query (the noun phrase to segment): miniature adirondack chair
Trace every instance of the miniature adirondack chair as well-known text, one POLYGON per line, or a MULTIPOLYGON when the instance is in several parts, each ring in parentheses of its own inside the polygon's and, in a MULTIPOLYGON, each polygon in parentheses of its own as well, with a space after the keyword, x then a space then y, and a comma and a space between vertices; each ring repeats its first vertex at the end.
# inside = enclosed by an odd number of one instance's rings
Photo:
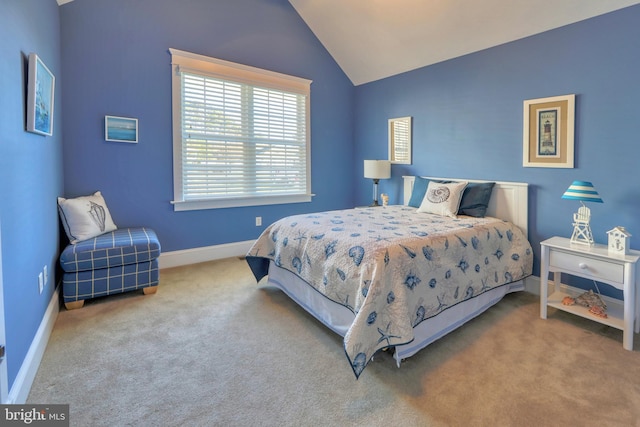
POLYGON ((590 209, 583 204, 573 216, 574 223, 573 221, 574 230, 571 238, 571 242, 593 245, 594 243, 592 232, 590 226, 590 209))

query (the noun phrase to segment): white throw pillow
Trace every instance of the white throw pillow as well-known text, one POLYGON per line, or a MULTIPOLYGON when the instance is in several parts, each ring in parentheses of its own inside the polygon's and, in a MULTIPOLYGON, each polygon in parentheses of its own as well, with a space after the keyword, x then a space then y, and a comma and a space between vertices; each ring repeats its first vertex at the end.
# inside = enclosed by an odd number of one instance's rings
POLYGON ((456 218, 463 192, 468 182, 441 183, 430 181, 428 185, 427 190, 420 206, 416 212, 422 212, 429 213, 456 218))
POLYGON ((69 199, 58 197, 58 205, 59 211, 64 228, 71 244, 77 243, 117 229, 112 219, 104 199, 99 190, 92 195, 69 199))

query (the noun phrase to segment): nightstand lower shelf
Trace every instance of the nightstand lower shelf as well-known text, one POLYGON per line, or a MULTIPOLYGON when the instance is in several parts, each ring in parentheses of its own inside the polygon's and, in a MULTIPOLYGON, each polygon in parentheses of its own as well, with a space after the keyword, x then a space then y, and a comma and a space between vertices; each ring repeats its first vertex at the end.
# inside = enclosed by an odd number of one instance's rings
POLYGON ((553 307, 559 310, 567 312, 591 320, 593 320, 606 325, 620 330, 624 330, 624 310, 622 302, 620 304, 616 303, 607 302, 607 318, 602 318, 590 313, 588 308, 578 305, 574 305, 570 306, 562 304, 562 300, 567 296, 574 298, 579 295, 570 294, 560 291, 556 291, 548 297, 547 304, 548 307, 553 307))

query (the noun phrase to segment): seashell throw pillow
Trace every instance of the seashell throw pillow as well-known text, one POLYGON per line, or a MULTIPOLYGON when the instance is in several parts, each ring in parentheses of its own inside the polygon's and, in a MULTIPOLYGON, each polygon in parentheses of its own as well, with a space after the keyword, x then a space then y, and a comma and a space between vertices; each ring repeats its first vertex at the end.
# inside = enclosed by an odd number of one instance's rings
POLYGON ((464 190, 467 185, 466 181, 450 183, 440 183, 432 181, 429 183, 424 197, 417 212, 429 213, 456 218, 464 190))
POLYGON ((66 233, 71 244, 77 243, 117 229, 112 219, 104 199, 100 191, 96 191, 93 195, 85 196, 69 199, 58 197, 58 207, 60 216, 66 233))

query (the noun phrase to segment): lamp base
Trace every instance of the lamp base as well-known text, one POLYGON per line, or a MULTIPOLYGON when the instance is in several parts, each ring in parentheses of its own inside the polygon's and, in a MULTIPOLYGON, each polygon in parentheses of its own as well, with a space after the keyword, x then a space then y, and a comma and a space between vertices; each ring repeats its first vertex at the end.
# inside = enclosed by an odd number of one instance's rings
POLYGON ((374 185, 373 190, 373 201, 371 205, 370 204, 371 207, 375 206, 379 206, 378 201, 378 186, 379 180, 378 178, 374 178, 373 181, 374 185))
POLYGON ((594 241, 591 229, 589 224, 575 224, 573 233, 570 240, 573 245, 573 243, 594 246, 594 241))
POLYGON ((590 246, 594 245, 593 235, 590 226, 590 210, 581 201, 582 205, 578 210, 578 212, 573 215, 574 223, 573 221, 574 230, 571 237, 571 243, 585 244, 590 246))

